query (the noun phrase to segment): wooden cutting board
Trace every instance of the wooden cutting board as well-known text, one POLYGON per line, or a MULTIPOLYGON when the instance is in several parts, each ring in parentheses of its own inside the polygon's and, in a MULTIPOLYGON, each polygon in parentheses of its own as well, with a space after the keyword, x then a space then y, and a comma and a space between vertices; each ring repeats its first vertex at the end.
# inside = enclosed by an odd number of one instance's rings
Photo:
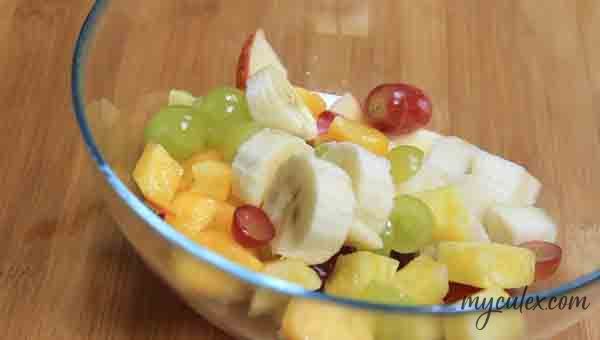
MULTIPOLYGON (((73 43, 92 0, 1 0, 0 5, 0 302, 0 339, 114 339, 183 339, 224 340, 230 338, 196 315, 147 270, 120 234, 97 196, 96 181, 72 113, 69 88, 70 66, 73 43)), ((423 29, 429 33, 433 29, 413 15, 427 16, 434 12, 453 19, 439 22, 435 28, 444 32, 445 41, 438 42, 449 49, 441 68, 432 68, 425 62, 405 65, 407 78, 435 79, 441 74, 440 85, 433 90, 433 98, 445 98, 441 106, 449 110, 471 110, 479 124, 456 122, 472 134, 483 136, 495 133, 492 121, 496 115, 504 115, 503 121, 528 112, 505 110, 511 102, 542 111, 549 120, 545 126, 556 132, 537 136, 539 143, 562 143, 559 124, 569 121, 569 131, 587 131, 576 136, 597 148, 600 102, 600 1, 538 0, 504 1, 451 0, 389 1, 400 3, 386 20, 412 20, 414 39, 407 36, 407 45, 436 46, 436 41, 421 42, 423 29), (506 53, 519 62, 518 72, 503 70, 506 53), (493 95, 468 84, 492 84, 500 90, 493 95), (518 46, 503 46, 516 36, 520 36, 518 46), (418 7, 410 18, 406 13, 413 5, 418 7), (558 115, 569 115, 572 120, 554 119, 558 115), (469 59, 469 64, 454 62, 469 59)), ((600 325, 590 319, 575 325, 554 338, 562 340, 600 340, 600 325)), ((589 164, 577 165, 597 169, 597 158, 590 158, 589 164)), ((408 58, 418 62, 419 56, 413 55, 408 58)), ((431 39, 439 39, 439 34, 430 34, 431 39)), ((390 57, 398 57, 389 48, 390 57)), ((573 157, 564 154, 566 162, 573 157)), ((281 7, 292 2, 283 1, 281 7)))

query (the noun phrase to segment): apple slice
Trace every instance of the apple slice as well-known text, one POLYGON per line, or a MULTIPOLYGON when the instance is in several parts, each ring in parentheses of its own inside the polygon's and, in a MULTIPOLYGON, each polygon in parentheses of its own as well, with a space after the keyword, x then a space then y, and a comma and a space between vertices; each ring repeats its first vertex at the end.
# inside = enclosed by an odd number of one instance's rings
POLYGON ((267 66, 272 65, 282 71, 287 77, 287 71, 281 62, 280 59, 267 40, 264 31, 260 28, 256 32, 250 35, 244 44, 238 62, 236 81, 236 86, 240 89, 245 90, 247 79, 257 72, 259 70, 267 66))
POLYGON ((362 121, 364 116, 359 102, 351 93, 346 93, 341 97, 337 100, 334 103, 329 110, 338 114, 348 119, 358 121, 362 121))

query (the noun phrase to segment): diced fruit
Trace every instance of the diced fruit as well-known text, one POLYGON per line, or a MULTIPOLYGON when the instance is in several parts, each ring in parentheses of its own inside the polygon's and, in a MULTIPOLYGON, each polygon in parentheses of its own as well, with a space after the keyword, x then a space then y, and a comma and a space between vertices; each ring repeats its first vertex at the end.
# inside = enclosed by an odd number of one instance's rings
POLYGON ((409 305, 413 305, 413 300, 405 293, 400 290, 391 284, 378 281, 371 281, 362 293, 360 298, 367 301, 374 303, 386 304, 409 305))
POLYGON ((209 160, 208 160, 197 163, 192 166, 193 182, 190 190, 193 192, 197 192, 217 200, 223 201, 227 200, 231 191, 232 175, 232 168, 227 164, 219 161, 209 160))
POLYGON ((317 135, 317 127, 315 118, 312 113, 287 78, 285 74, 272 66, 267 66, 259 71, 248 79, 246 92, 246 96, 252 117, 256 121, 266 127, 281 130, 297 136, 306 140, 314 139, 317 135))
POLYGON ((430 152, 426 158, 425 163, 429 164, 441 170, 452 179, 460 178, 460 177, 468 172, 471 167, 473 160, 479 152, 478 148, 473 145, 468 143, 457 137, 451 136, 437 139, 433 145, 430 152))
POLYGON ((275 227, 264 211, 260 208, 249 205, 244 205, 236 209, 234 213, 232 233, 234 238, 238 243, 247 248, 254 248, 264 246, 270 242, 275 237, 275 227))
POLYGON ((315 118, 319 117, 320 114, 326 110, 326 104, 322 98, 317 94, 311 91, 305 89, 301 87, 294 87, 306 105, 312 112, 315 118))
POLYGON ((325 285, 325 291, 330 294, 340 296, 352 298, 360 298, 362 293, 372 281, 390 282, 396 272, 399 263, 395 260, 388 257, 378 255, 368 252, 360 251, 348 255, 340 256, 337 260, 333 273, 325 285))
POLYGON ((207 228, 214 220, 217 212, 217 202, 198 193, 190 192, 183 192, 177 194, 171 205, 172 214, 166 215, 166 221, 179 231, 188 237, 192 238, 198 235, 203 230, 207 228))
POLYGON ((192 113, 191 107, 187 106, 170 106, 163 109, 154 115, 147 124, 144 131, 145 140, 149 143, 156 143, 162 145, 172 157, 178 160, 182 160, 190 157, 195 153, 203 151, 207 143, 207 134, 206 125, 201 118, 192 113))
POLYGON ((394 207, 389 218, 392 226, 382 236, 384 243, 384 249, 394 250, 400 253, 413 253, 432 242, 433 240, 433 230, 436 223, 431 209, 419 199, 406 195, 401 195, 396 198, 394 202, 394 207))
POLYGON ((408 134, 428 124, 432 115, 432 104, 428 97, 419 89, 411 85, 400 83, 395 84, 384 84, 377 87, 372 90, 367 98, 365 112, 369 122, 382 131, 391 134, 408 134))
POLYGON ((184 173, 179 185, 178 191, 185 191, 189 189, 192 185, 193 179, 192 167, 198 163, 208 160, 220 161, 224 160, 220 153, 214 150, 207 150, 209 151, 199 153, 194 155, 190 158, 184 161, 182 164, 184 171, 184 173))
POLYGON ((233 222, 233 218, 236 207, 227 202, 217 201, 217 205, 216 214, 210 226, 212 229, 224 231, 230 233, 232 228, 233 222))
POLYGON ((351 340, 374 340, 373 320, 371 316, 365 312, 351 309, 340 306, 307 300, 293 299, 288 305, 283 318, 281 333, 286 340, 332 340, 336 339, 351 340))
POLYGON ((407 181, 396 184, 396 190, 397 194, 409 194, 436 189, 448 185, 450 182, 446 174, 432 165, 423 162, 419 171, 407 181))
POLYGON ((464 205, 462 199, 454 186, 447 186, 442 188, 411 194, 418 198, 426 204, 432 210, 436 222, 433 231, 433 239, 437 241, 447 240, 462 241, 476 241, 480 239, 479 235, 475 234, 473 228, 473 219, 464 205))
POLYGON ((536 259, 534 252, 528 249, 493 243, 463 242, 441 242, 438 246, 438 260, 448 266, 449 280, 456 282, 482 288, 498 287, 505 288, 517 288, 527 286, 534 281, 536 259))
POLYGON ((499 203, 504 203, 519 206, 534 205, 541 188, 541 184, 536 178, 529 174, 525 168, 515 163, 484 151, 480 151, 474 159, 472 167, 472 174, 483 177, 488 181, 490 186, 493 186, 498 197, 496 201, 499 203))
POLYGON ((244 44, 238 63, 236 78, 236 86, 240 89, 245 89, 247 80, 259 70, 267 66, 273 66, 285 73, 287 72, 285 68, 282 64, 279 58, 268 41, 263 30, 259 29, 254 34, 250 35, 244 44))
POLYGON ((406 181, 417 173, 421 167, 422 162, 424 155, 423 151, 413 146, 397 146, 390 151, 387 156, 391 163, 391 172, 394 179, 394 183, 399 184, 406 181))
POLYGON ((441 318, 435 315, 405 315, 401 314, 393 315, 394 314, 387 315, 383 314, 376 318, 376 340, 397 340, 401 339, 420 340, 443 340, 443 328, 441 318))
POLYGON ((522 247, 532 250, 535 254, 536 259, 535 280, 545 280, 554 274, 558 268, 562 257, 562 248, 555 244, 542 241, 530 241, 520 245, 522 247))
POLYGON ((188 106, 192 106, 196 100, 196 99, 190 92, 182 90, 173 89, 169 92, 169 96, 168 103, 170 106, 177 105, 188 106))
POLYGON ((377 130, 366 125, 337 116, 332 122, 326 135, 329 139, 336 141, 346 141, 357 144, 378 155, 383 156, 387 154, 389 147, 389 139, 382 133, 377 130))
POLYGON ((335 267, 338 257, 343 255, 347 255, 353 253, 357 251, 357 249, 353 247, 345 245, 333 256, 330 259, 323 263, 311 266, 319 276, 323 282, 331 275, 335 267))
MULTIPOLYGON (((308 290, 316 290, 320 288, 321 284, 321 280, 315 271, 300 261, 289 259, 284 259, 271 262, 265 264, 263 274, 286 280, 299 285, 308 290)), ((249 309, 249 316, 255 316, 270 314, 284 308, 290 298, 263 288, 259 288, 255 293, 251 301, 249 309)))
MULTIPOLYGON (((242 301, 250 297, 251 289, 246 283, 208 264, 194 258, 190 255, 180 250, 175 250, 173 254, 173 262, 175 279, 185 290, 211 298, 226 302, 235 302, 242 301)), ((263 263, 256 257, 254 253, 238 245, 229 234, 221 231, 206 230, 193 237, 193 241, 250 270, 257 271, 262 271, 263 263)))
POLYGON ((489 209, 485 215, 483 222, 487 229, 491 239, 495 242, 517 245, 530 241, 538 240, 549 242, 555 242, 557 235, 557 227, 555 223, 551 218, 543 209, 530 206, 528 207, 517 207, 502 205, 495 205, 489 209))
POLYGON ((441 304, 448 291, 449 287, 448 278, 448 270, 445 264, 437 262, 427 255, 420 255, 403 268, 396 273, 394 277, 394 285, 410 298, 417 304, 441 304))
POLYGON ((432 146, 442 135, 432 131, 424 129, 419 129, 414 132, 409 134, 399 136, 391 138, 391 148, 398 146, 403 145, 413 146, 418 148, 426 154, 430 152, 432 146))
MULTIPOLYGON (((487 310, 481 312, 467 313, 458 315, 446 316, 443 319, 444 331, 446 340, 520 340, 525 338, 525 321, 523 315, 517 310, 505 310, 500 313, 491 313, 487 324, 485 324, 486 316, 481 314, 487 312, 487 310)), ((471 297, 479 299, 479 304, 483 304, 483 298, 488 302, 491 298, 495 309, 497 300, 501 297, 505 301, 509 296, 504 290, 495 287, 479 292, 471 297)))
POLYGON ((467 285, 459 284, 461 283, 449 282, 449 289, 447 294, 444 298, 444 303, 449 304, 459 301, 463 300, 465 297, 473 295, 482 290, 483 289, 467 285))
POLYGON ((333 104, 330 109, 332 111, 350 120, 359 121, 363 121, 363 114, 361 106, 358 100, 350 93, 346 93, 337 100, 333 104))
POLYGON ((219 149, 223 155, 225 161, 229 162, 233 161, 240 147, 252 137, 264 129, 264 127, 255 122, 248 122, 239 125, 228 127, 224 133, 227 137, 219 147, 219 149))
POLYGON ((180 181, 183 175, 183 169, 178 162, 174 160, 164 148, 158 144, 150 143, 146 145, 142 155, 138 161, 133 172, 133 178, 140 189, 145 198, 159 207, 168 207, 175 194, 180 181))

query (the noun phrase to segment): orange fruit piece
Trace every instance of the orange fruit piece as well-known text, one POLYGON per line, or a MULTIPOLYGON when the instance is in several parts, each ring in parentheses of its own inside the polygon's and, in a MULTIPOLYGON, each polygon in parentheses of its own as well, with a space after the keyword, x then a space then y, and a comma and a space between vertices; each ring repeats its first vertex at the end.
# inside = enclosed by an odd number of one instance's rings
POLYGON ((323 139, 327 140, 344 141, 355 143, 376 154, 382 156, 387 154, 389 150, 389 140, 387 136, 378 130, 358 122, 346 119, 339 116, 334 119, 329 128, 328 132, 324 135, 323 139))
POLYGON ((327 110, 326 109, 326 104, 324 100, 317 94, 311 91, 305 89, 301 87, 295 87, 296 91, 303 100, 306 106, 310 109, 316 119, 323 111, 327 110))

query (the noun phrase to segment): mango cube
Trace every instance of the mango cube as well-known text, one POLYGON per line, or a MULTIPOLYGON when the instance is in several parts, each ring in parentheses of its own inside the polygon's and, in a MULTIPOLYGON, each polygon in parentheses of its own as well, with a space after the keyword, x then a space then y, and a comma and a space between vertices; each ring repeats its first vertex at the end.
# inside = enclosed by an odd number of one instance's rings
POLYGON ((525 287, 534 281, 536 260, 534 252, 528 249, 495 243, 461 242, 440 242, 438 246, 438 261, 445 264, 448 268, 449 280, 456 282, 481 288, 499 287, 504 289, 525 287))
POLYGON ((374 153, 381 156, 386 155, 389 150, 389 146, 390 142, 387 136, 378 130, 361 123, 343 118, 338 116, 332 122, 327 133, 323 136, 323 141, 328 141, 332 140, 341 142, 342 141, 346 141, 357 144, 374 153))
POLYGON ((353 298, 361 298, 362 293, 372 281, 377 281, 385 283, 391 281, 399 266, 399 262, 391 258, 364 251, 360 251, 351 254, 338 257, 333 273, 326 283, 325 287, 325 291, 329 294, 353 298))
POLYGON ((228 164, 218 161, 208 160, 196 164, 192 166, 193 182, 190 191, 200 193, 217 200, 226 201, 231 191, 232 175, 232 169, 228 164))
MULTIPOLYGON (((520 340, 525 338, 525 323, 524 316, 517 310, 503 310, 502 313, 491 313, 488 320, 486 315, 482 315, 488 310, 484 311, 450 316, 444 316, 443 321, 444 331, 446 340, 520 340), (485 322, 487 318, 487 325, 485 322)), ((466 298, 466 300, 478 298, 479 302, 474 302, 479 306, 484 303, 482 299, 492 299, 494 309, 498 298, 502 298, 505 302, 509 295, 502 289, 496 287, 492 287, 482 291, 470 297, 466 298)), ((501 302, 498 306, 502 306, 501 302)))
POLYGON ((199 153, 194 155, 190 158, 184 161, 182 164, 184 171, 184 173, 179 186, 179 191, 185 191, 190 189, 192 185, 193 181, 193 176, 192 167, 197 164, 204 161, 208 160, 219 161, 223 161, 222 155, 218 152, 214 150, 210 150, 208 151, 199 153))
POLYGON ((237 208, 229 203, 220 201, 216 201, 216 212, 215 217, 211 223, 209 227, 212 229, 224 231, 230 233, 233 222, 234 213, 237 208))
POLYGON ((176 192, 178 186, 183 175, 183 169, 176 160, 174 160, 162 146, 158 144, 150 143, 146 145, 142 155, 138 161, 132 175, 134 180, 140 189, 144 197, 153 204, 161 208, 168 207, 176 192))
POLYGON ((449 291, 448 274, 448 270, 445 264, 437 262, 427 255, 421 255, 409 263, 394 275, 394 284, 417 304, 438 304, 443 303, 443 299, 449 291))
POLYGON ((192 192, 183 192, 176 195, 171 205, 171 213, 166 215, 166 221, 179 231, 188 237, 192 238, 198 235, 198 233, 205 229, 214 221, 217 214, 218 206, 218 202, 201 194, 192 192))

